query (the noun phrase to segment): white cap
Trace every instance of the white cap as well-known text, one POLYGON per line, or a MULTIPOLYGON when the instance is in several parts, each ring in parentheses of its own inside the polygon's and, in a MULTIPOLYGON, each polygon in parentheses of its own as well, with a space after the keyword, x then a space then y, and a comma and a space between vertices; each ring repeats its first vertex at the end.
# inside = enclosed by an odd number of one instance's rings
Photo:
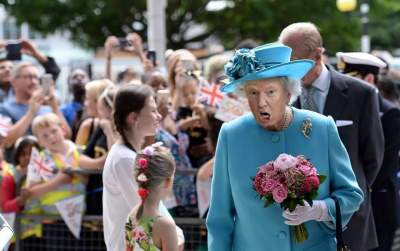
POLYGON ((377 57, 371 54, 363 52, 348 52, 346 53, 342 52, 338 52, 336 55, 338 59, 338 60, 342 60, 344 63, 348 64, 352 64, 365 65, 372 66, 380 68, 386 67, 386 63, 377 57))

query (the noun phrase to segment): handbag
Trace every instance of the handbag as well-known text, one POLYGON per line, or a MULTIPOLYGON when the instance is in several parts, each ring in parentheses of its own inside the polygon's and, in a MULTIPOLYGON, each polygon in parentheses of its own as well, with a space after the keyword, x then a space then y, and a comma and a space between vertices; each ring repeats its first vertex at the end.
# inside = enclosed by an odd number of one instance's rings
POLYGON ((337 198, 333 197, 334 201, 335 201, 336 215, 336 231, 337 247, 337 251, 350 251, 350 250, 345 244, 343 240, 342 225, 341 213, 340 208, 339 202, 337 198))

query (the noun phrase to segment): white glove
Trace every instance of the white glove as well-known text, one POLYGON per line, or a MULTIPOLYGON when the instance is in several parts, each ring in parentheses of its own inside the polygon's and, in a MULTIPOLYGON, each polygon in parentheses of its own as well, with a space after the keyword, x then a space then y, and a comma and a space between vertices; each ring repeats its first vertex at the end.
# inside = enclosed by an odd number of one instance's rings
POLYGON ((300 206, 298 205, 293 212, 289 212, 289 210, 287 210, 283 211, 282 215, 286 220, 283 222, 288 225, 299 225, 303 223, 311 220, 322 221, 331 221, 331 217, 329 216, 327 207, 325 201, 321 200, 317 200, 313 201, 313 206, 310 206, 305 200, 304 202, 304 206, 300 206))

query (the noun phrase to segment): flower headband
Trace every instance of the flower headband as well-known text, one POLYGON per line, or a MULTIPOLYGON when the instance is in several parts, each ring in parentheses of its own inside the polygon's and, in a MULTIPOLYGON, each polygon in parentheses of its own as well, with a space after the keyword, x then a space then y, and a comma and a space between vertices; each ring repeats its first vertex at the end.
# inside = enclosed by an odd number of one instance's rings
MULTIPOLYGON (((144 186, 148 182, 148 178, 144 172, 148 167, 148 162, 147 158, 142 157, 138 159, 138 164, 139 174, 137 178, 137 182, 138 181, 140 186, 144 186)), ((158 142, 144 148, 142 152, 145 155, 149 157, 153 156, 156 149, 162 145, 162 142, 158 142)), ((143 202, 146 199, 150 192, 147 188, 141 187, 140 187, 138 191, 139 196, 141 197, 143 202)))

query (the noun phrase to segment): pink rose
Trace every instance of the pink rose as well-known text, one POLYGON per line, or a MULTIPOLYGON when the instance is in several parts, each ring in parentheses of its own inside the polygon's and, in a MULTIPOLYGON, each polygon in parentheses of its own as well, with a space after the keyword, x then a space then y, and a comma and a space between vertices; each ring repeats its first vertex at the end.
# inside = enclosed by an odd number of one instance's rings
POLYGON ((284 201, 287 197, 288 191, 286 190, 288 189, 283 186, 279 184, 279 185, 276 186, 272 192, 273 198, 275 202, 280 203, 284 201))
POLYGON ((275 187, 279 185, 275 180, 271 179, 268 179, 263 182, 262 183, 262 189, 264 193, 265 195, 265 193, 269 193, 273 191, 275 187))
POLYGON ((314 175, 313 168, 307 165, 300 165, 299 170, 300 168, 300 170, 305 176, 309 176, 314 175))
POLYGON ((298 160, 297 158, 287 154, 280 154, 276 160, 274 162, 274 167, 278 169, 279 170, 284 171, 297 165, 298 160))

